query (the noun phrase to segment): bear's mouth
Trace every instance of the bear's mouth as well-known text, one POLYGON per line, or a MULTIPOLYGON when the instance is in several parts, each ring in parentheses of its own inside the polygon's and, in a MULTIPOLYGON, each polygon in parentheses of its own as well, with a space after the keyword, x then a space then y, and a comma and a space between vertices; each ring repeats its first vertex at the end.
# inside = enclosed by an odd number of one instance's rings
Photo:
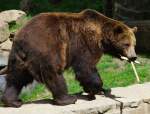
POLYGON ((131 60, 128 58, 124 56, 120 55, 119 55, 121 60, 125 60, 129 62, 133 62, 139 64, 140 64, 140 62, 136 60, 131 60))

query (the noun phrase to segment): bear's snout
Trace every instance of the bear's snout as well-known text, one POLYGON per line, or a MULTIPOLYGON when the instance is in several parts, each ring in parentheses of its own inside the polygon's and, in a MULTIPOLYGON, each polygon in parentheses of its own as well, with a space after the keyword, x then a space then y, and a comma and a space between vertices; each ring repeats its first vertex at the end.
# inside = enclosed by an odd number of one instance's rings
POLYGON ((130 47, 127 52, 127 58, 131 61, 135 61, 137 58, 136 51, 135 53, 135 48, 134 47, 130 47))

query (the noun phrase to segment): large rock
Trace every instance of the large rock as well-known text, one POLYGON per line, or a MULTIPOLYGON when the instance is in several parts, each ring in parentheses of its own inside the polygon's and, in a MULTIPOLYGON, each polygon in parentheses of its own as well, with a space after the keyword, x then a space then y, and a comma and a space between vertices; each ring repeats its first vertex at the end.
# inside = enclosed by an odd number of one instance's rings
POLYGON ((0 75, 0 97, 2 92, 3 93, 6 86, 6 82, 5 77, 7 75, 0 75))
POLYGON ((9 26, 10 28, 9 24, 11 24, 11 23, 15 25, 15 24, 19 24, 21 25, 25 23, 26 23, 27 19, 23 17, 27 16, 26 15, 26 13, 22 11, 18 10, 8 10, 0 12, 0 43, 4 42, 5 41, 9 38, 10 35, 9 30, 9 26))
POLYGON ((6 82, 5 75, 0 75, 0 100, 1 98, 6 86, 6 82))
POLYGON ((4 42, 5 41, 9 38, 10 33, 9 32, 9 28, 8 24, 3 21, 0 21, 0 43, 4 42))
POLYGON ((0 22, 3 22, 1 21, 9 23, 14 22, 18 23, 16 22, 18 21, 23 18, 24 18, 25 15, 26 17, 26 13, 22 11, 18 10, 8 10, 0 12, 0 22))
POLYGON ((0 44, 0 66, 6 66, 8 62, 9 53, 11 49, 12 45, 12 43, 8 38, 8 40, 0 44))

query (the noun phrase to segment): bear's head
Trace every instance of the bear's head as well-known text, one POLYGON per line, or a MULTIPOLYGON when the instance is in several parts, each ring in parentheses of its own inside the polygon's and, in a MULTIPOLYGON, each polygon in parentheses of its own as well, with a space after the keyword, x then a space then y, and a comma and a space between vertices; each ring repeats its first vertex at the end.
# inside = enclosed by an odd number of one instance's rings
POLYGON ((137 31, 137 27, 131 28, 126 25, 125 24, 118 21, 114 21, 116 22, 112 25, 112 23, 107 23, 105 26, 103 32, 104 30, 104 35, 103 37, 104 39, 102 43, 103 43, 104 51, 109 54, 113 55, 117 57, 123 56, 127 57, 130 61, 132 61, 136 60, 137 57, 135 51, 136 41, 135 34, 133 34, 137 31))

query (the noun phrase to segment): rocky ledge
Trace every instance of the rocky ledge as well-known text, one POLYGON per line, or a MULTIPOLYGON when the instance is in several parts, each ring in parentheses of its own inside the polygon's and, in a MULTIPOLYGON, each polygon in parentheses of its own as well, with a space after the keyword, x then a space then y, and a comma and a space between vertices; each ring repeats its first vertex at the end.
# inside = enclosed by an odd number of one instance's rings
POLYGON ((22 107, 18 108, 8 108, 0 107, 0 114, 150 114, 150 83, 146 83, 144 84, 138 84, 126 87, 124 87, 112 88, 112 95, 115 95, 112 97, 100 96, 96 96, 96 100, 91 101, 87 101, 83 99, 79 99, 76 104, 74 104, 66 106, 55 106, 51 104, 50 104, 49 100, 43 100, 37 101, 30 103, 24 104, 22 107))

